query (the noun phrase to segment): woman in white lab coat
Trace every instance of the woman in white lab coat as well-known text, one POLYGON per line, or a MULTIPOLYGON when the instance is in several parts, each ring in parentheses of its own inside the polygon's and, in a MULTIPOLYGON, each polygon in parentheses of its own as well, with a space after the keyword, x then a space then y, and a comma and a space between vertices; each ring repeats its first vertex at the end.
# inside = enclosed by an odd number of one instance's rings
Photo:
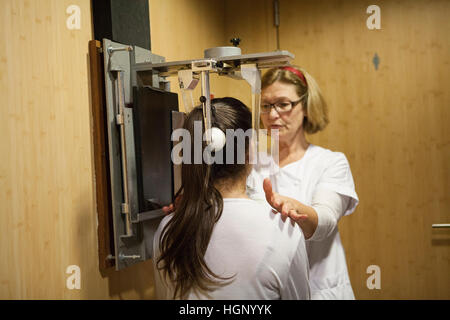
POLYGON ((262 79, 261 112, 261 119, 264 126, 269 131, 277 128, 279 132, 279 172, 270 177, 263 167, 255 166, 247 180, 247 192, 252 199, 264 199, 284 217, 296 221, 302 229, 305 236, 310 268, 311 299, 355 299, 348 274, 344 250, 342 245, 337 226, 340 218, 353 212, 358 203, 358 199, 348 161, 343 153, 331 151, 308 142, 305 133, 312 134, 324 129, 328 123, 327 106, 314 79, 302 68, 284 67, 271 69, 265 73, 262 79))

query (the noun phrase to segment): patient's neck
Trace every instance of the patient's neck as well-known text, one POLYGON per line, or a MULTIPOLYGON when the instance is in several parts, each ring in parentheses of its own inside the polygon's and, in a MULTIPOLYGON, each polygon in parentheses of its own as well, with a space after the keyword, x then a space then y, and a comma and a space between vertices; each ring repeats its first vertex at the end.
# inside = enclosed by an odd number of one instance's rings
POLYGON ((215 186, 217 190, 222 194, 222 198, 249 198, 246 192, 246 185, 247 175, 243 174, 241 177, 233 179, 222 179, 215 182, 215 186))

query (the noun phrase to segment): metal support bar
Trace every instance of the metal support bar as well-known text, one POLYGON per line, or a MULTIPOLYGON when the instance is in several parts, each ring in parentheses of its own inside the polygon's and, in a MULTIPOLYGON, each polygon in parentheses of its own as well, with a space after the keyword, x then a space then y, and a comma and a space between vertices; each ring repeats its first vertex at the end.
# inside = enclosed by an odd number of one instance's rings
POLYGON ((202 71, 201 73, 202 91, 202 95, 205 99, 202 100, 204 123, 205 128, 206 142, 208 146, 211 142, 211 99, 210 92, 209 75, 209 71, 202 71))
POLYGON ((248 64, 244 65, 241 65, 241 75, 244 80, 251 86, 252 92, 252 123, 254 131, 254 135, 252 137, 254 151, 255 161, 259 162, 258 156, 259 146, 260 113, 261 91, 261 72, 258 68, 256 64, 248 64))
POLYGON ((149 220, 154 219, 160 218, 165 216, 167 214, 161 209, 156 209, 158 210, 154 210, 143 212, 141 212, 137 214, 137 219, 132 221, 134 223, 138 223, 149 220))
POLYGON ((132 236, 131 221, 129 209, 128 179, 127 165, 126 148, 125 129, 123 120, 124 116, 124 109, 125 101, 124 97, 123 72, 118 70, 117 75, 117 95, 118 107, 117 122, 120 127, 121 154, 122 166, 123 193, 122 213, 125 215, 125 228, 126 236, 132 236))
POLYGON ((139 73, 144 73, 150 70, 159 72, 160 76, 176 76, 179 70, 193 69, 191 70, 195 72, 204 70, 208 70, 211 72, 217 72, 221 74, 225 74, 239 70, 241 65, 253 64, 257 64, 259 68, 268 68, 289 65, 289 61, 295 56, 287 51, 276 51, 274 52, 268 52, 226 57, 218 57, 214 59, 188 60, 160 63, 138 63, 134 65, 134 69, 139 73), (222 67, 219 68, 219 64, 223 64, 222 67), (224 68, 226 64, 227 68, 224 68))
POLYGON ((251 87, 252 91, 252 113, 253 129, 257 131, 259 130, 260 108, 261 81, 261 71, 257 68, 256 64, 250 64, 246 65, 241 65, 241 74, 244 80, 248 82, 251 87))
POLYGON ((127 52, 133 51, 133 47, 132 46, 118 47, 113 47, 111 46, 107 48, 108 54, 111 55, 115 52, 118 51, 129 51, 127 52))
POLYGON ((450 228, 450 223, 448 224, 432 224, 432 228, 450 228))
POLYGON ((194 75, 192 70, 178 70, 178 75, 179 87, 182 94, 182 97, 186 113, 189 113, 194 107, 194 102, 192 92, 197 85, 199 81, 198 77, 194 75))
POLYGON ((274 0, 274 25, 276 29, 276 36, 277 50, 280 50, 279 31, 280 20, 279 7, 279 2, 278 0, 274 0))

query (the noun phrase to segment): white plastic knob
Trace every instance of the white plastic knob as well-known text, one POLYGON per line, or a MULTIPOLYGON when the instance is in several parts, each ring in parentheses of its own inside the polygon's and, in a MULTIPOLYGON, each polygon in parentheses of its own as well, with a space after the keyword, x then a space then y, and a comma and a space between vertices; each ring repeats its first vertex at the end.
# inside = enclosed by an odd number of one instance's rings
POLYGON ((211 141, 210 145, 212 149, 216 152, 221 150, 224 146, 226 142, 226 137, 224 132, 220 129, 216 127, 212 127, 211 130, 211 141))

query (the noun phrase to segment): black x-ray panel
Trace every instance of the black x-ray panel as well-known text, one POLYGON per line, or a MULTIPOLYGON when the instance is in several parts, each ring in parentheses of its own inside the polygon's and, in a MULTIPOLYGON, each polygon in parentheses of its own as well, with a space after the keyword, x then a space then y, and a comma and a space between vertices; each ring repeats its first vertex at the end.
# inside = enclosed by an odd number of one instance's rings
POLYGON ((92 0, 92 11, 94 31, 94 35, 95 39, 101 41, 106 38, 112 41, 129 45, 134 45, 149 50, 151 50, 150 35, 149 5, 148 0, 92 0))
POLYGON ((137 178, 139 205, 139 212, 157 209, 173 202, 174 186, 174 176, 171 155, 172 145, 171 140, 172 126, 171 111, 178 111, 178 97, 176 93, 172 93, 149 87, 134 87, 133 117, 135 141, 136 159, 137 178))

